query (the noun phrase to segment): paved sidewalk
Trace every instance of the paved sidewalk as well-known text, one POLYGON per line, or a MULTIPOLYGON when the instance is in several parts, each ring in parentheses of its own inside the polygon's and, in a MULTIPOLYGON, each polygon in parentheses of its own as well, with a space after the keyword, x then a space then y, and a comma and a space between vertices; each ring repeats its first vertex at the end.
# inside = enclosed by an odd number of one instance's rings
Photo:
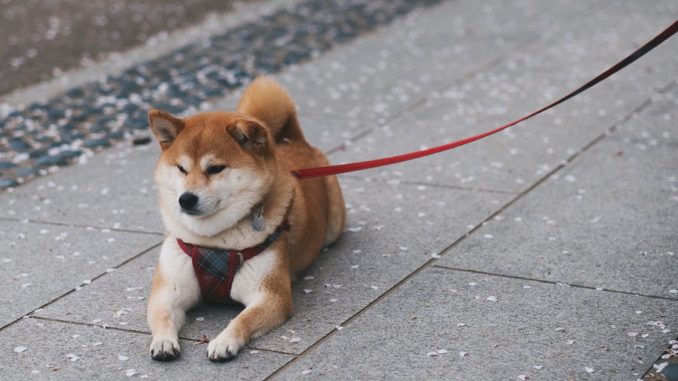
MULTIPOLYGON (((240 309, 201 306, 192 312, 182 333, 182 357, 173 363, 153 362, 147 352, 150 338, 145 322, 146 299, 163 232, 155 202, 152 171, 159 152, 155 144, 134 147, 129 140, 0 194, 0 296, 0 380, 159 378, 163 379, 290 379, 611 380, 660 379, 655 370, 675 371, 678 353, 678 125, 678 38, 674 38, 609 80, 557 108, 498 135, 447 153, 400 165, 340 176, 349 214, 348 229, 340 241, 326 251, 294 287, 296 313, 284 326, 250 343, 233 362, 218 364, 207 361, 202 336, 215 337, 240 309)), ((678 2, 666 0, 644 3, 633 1, 457 0, 397 9, 399 18, 368 33, 369 28, 301 64, 286 65, 275 75, 297 99, 305 135, 336 163, 373 158, 428 147, 483 131, 533 110, 586 81, 645 42, 678 17, 678 2)), ((210 99, 207 108, 232 108, 239 94, 236 88, 231 94, 210 99)))

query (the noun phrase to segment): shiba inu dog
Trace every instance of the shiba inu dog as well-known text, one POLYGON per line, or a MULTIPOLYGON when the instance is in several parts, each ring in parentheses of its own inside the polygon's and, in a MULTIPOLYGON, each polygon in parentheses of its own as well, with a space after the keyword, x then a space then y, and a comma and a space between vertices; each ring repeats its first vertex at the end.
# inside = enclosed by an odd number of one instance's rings
POLYGON ((236 112, 208 112, 181 119, 158 110, 149 111, 149 126, 163 149, 155 172, 161 214, 167 233, 154 274, 147 312, 147 320, 152 333, 151 356, 158 360, 173 360, 181 354, 177 335, 185 320, 185 312, 202 300, 217 301, 233 300, 246 306, 207 347, 207 356, 212 361, 230 360, 251 340, 282 324, 293 312, 291 282, 294 276, 310 266, 323 246, 334 242, 343 232, 346 217, 343 197, 335 176, 301 181, 292 176, 290 170, 329 164, 323 153, 307 143, 298 122, 294 104, 289 94, 273 79, 262 77, 254 81, 244 92, 236 112))

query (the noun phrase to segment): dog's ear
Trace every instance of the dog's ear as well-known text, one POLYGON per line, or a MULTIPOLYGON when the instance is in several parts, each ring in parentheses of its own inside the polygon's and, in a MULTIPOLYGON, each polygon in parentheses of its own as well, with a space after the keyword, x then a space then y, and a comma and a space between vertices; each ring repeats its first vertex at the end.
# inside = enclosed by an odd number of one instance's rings
POLYGON ((162 111, 154 109, 149 112, 148 117, 149 125, 157 140, 163 150, 169 148, 179 133, 184 128, 184 124, 182 120, 162 111))
POLYGON ((226 128, 229 133, 243 148, 251 150, 260 150, 266 147, 268 140, 268 133, 265 127, 253 120, 239 119, 226 128))

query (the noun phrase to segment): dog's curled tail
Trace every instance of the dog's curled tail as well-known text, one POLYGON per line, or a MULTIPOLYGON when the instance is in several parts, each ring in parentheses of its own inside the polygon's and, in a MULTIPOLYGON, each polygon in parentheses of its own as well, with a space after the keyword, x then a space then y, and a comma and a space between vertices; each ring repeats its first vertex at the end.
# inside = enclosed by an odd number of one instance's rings
POLYGON ((252 116, 266 124, 274 140, 279 142, 285 139, 290 140, 303 140, 304 138, 297 118, 295 105, 289 93, 276 81, 269 77, 264 76, 256 79, 248 86, 240 100, 238 107, 238 111, 252 116))

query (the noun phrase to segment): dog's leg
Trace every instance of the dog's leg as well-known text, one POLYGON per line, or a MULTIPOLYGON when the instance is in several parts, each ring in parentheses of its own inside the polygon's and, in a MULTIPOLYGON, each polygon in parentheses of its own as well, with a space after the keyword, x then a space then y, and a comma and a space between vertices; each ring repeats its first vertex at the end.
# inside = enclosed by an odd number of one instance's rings
POLYGON ((346 217, 346 209, 341 189, 336 176, 329 176, 324 178, 326 190, 328 198, 328 219, 324 245, 329 245, 335 242, 341 235, 345 229, 346 217))
POLYGON ((180 348, 178 340, 178 333, 184 323, 186 311, 197 303, 200 297, 200 289, 194 274, 190 258, 181 252, 175 240, 168 238, 163 245, 161 255, 155 270, 148 304, 147 319, 152 335, 152 341, 150 347, 150 352, 153 359, 164 361, 172 360, 178 357, 180 353, 180 348))
POLYGON ((278 251, 270 249, 250 260, 240 269, 234 281, 231 295, 233 299, 241 302, 247 307, 230 322, 226 328, 214 339, 208 344, 208 358, 213 361, 225 361, 234 358, 240 349, 244 346, 253 338, 260 336, 281 324, 291 316, 293 308, 291 290, 291 282, 286 258, 278 251))

